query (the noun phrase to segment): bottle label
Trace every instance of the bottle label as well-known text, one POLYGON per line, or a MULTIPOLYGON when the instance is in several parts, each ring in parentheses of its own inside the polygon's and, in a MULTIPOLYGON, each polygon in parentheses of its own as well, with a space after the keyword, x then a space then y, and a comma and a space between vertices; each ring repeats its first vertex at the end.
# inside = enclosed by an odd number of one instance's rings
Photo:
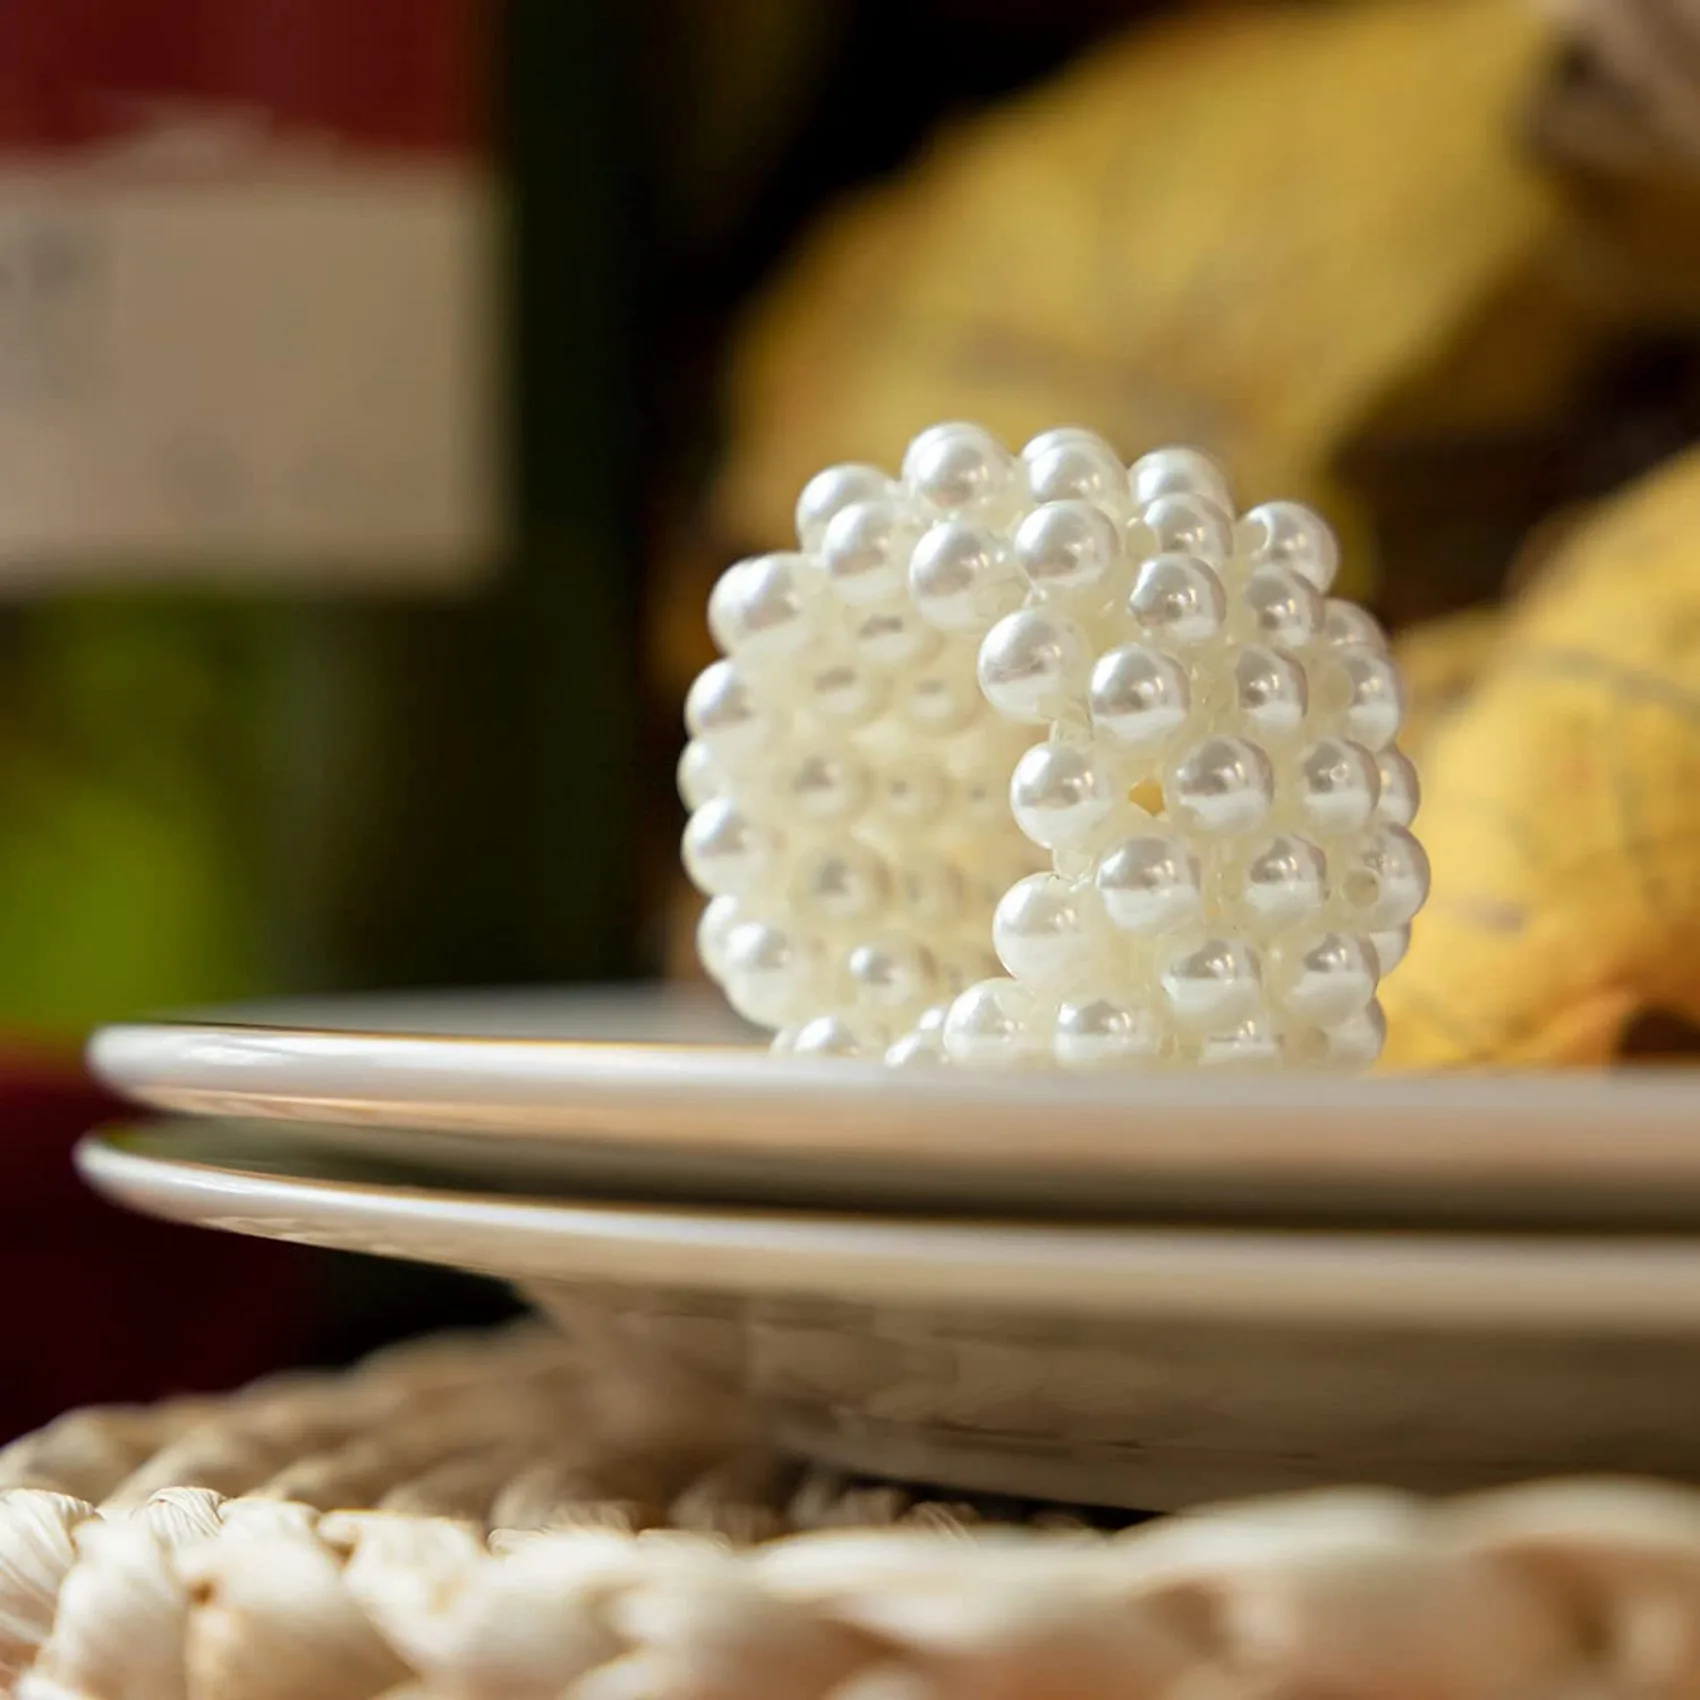
POLYGON ((371 0, 370 9, 312 1, 289 12, 238 0, 211 14, 174 0, 118 7, 137 30, 74 34, 59 0, 23 0, 23 15, 0 29, 13 71, 0 64, 0 594, 131 578, 320 581, 327 587, 457 585, 487 569, 501 545, 499 212, 475 117, 477 10, 466 0, 371 0))

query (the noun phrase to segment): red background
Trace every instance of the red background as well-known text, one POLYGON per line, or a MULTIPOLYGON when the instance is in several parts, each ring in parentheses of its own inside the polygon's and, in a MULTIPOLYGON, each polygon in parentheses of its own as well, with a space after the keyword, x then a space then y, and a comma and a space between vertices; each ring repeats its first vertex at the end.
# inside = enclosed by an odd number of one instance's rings
POLYGON ((0 149, 70 146, 120 136, 135 127, 137 101, 184 101, 257 106, 286 127, 330 131, 351 141, 381 147, 437 151, 470 149, 484 129, 483 98, 489 30, 478 25, 479 0, 6 0, 0 7, 0 149))
POLYGON ((229 1387, 292 1359, 306 1337, 308 1314, 304 1259, 291 1248, 157 1223, 108 1207, 84 1188, 71 1167, 70 1150, 84 1129, 125 1112, 86 1081, 72 1063, 61 1059, 0 1054, 0 1353, 0 1442, 75 1406, 229 1387))

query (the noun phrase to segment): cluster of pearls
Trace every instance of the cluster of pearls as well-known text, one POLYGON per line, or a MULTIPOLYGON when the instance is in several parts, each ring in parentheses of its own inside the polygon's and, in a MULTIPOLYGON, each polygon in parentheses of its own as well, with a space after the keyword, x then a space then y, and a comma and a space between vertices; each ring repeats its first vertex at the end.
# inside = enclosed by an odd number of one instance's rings
POLYGON ((1394 745, 1402 714, 1401 682, 1373 618, 1329 595, 1339 551, 1324 521, 1297 503, 1269 502, 1236 519, 1222 470, 1194 449, 1162 449, 1126 468, 1103 438, 1077 428, 1045 432, 1016 457, 979 427, 951 423, 916 437, 896 481, 872 466, 837 466, 809 482, 797 506, 798 550, 737 563, 712 592, 709 623, 723 654, 690 691, 679 786, 692 813, 684 841, 685 866, 710 899, 698 933, 702 960, 736 1008, 791 1052, 1014 1066, 1368 1065, 1382 1048, 1377 981, 1399 961, 1428 885, 1427 862, 1409 827, 1418 805, 1415 772, 1394 745))

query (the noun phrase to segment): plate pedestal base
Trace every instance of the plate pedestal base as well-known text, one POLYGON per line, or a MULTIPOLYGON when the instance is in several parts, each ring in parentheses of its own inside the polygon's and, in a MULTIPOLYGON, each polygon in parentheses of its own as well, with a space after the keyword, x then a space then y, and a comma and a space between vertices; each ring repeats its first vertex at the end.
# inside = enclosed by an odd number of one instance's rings
POLYGON ((1544 1474, 1638 1474, 1700 1481, 1700 1434, 1684 1414, 1700 1407, 1700 1341, 1690 1338, 1277 1324, 1247 1321, 1027 1314, 990 1309, 881 1305, 535 1284, 527 1290, 596 1360, 614 1423, 641 1409, 679 1428, 669 1444, 703 1435, 768 1442, 819 1465, 932 1487, 1140 1511, 1167 1511, 1223 1499, 1364 1481, 1428 1494, 1495 1487, 1544 1474))

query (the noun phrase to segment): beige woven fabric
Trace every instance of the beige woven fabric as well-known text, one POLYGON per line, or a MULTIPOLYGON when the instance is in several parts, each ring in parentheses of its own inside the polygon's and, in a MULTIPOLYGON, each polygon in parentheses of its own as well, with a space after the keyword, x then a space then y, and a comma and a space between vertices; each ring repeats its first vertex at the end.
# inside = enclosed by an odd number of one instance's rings
POLYGON ((0 1692, 24 1700, 855 1700, 1668 1700, 1700 1697, 1700 1497, 1672 1488, 1609 1483, 1538 1487, 1435 1508, 1365 1490, 1224 1510, 1103 1535, 1060 1513, 997 1527, 973 1507, 934 1504, 893 1486, 860 1487, 751 1453, 693 1457, 689 1446, 635 1453, 599 1437, 567 1347, 528 1328, 391 1352, 348 1375, 285 1377, 228 1398, 74 1414, 0 1453, 0 1692))

